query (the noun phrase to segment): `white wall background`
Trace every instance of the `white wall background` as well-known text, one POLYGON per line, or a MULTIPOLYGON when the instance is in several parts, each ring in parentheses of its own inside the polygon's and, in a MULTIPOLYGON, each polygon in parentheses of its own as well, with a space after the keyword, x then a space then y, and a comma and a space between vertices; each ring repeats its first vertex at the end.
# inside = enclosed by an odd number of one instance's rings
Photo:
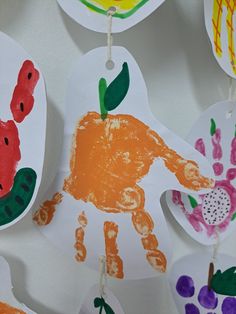
MULTIPOLYGON (((124 46, 133 54, 140 66, 147 84, 152 111, 159 120, 182 137, 186 135, 191 126, 202 111, 215 102, 228 97, 228 78, 219 67, 214 59, 204 26, 203 9, 203 0, 167 0, 164 4, 147 19, 126 32, 114 36, 115 44, 124 46)), ((45 165, 42 185, 35 208, 55 175, 63 136, 63 116, 66 111, 64 100, 67 78, 73 65, 79 57, 91 49, 106 44, 106 36, 85 29, 70 19, 58 6, 55 0, 0 0, 0 30, 11 36, 22 45, 39 65, 45 77, 48 95, 48 106, 47 135, 45 165)), ((96 282, 99 274, 74 262, 51 245, 35 228, 31 220, 31 212, 21 222, 7 230, 0 232, 0 252, 8 261, 12 270, 13 285, 15 296, 39 314, 77 314, 79 306, 88 289, 96 282)), ((126 314, 177 314, 165 277, 161 277, 145 280, 125 282, 110 280, 109 285, 122 304, 126 314)), ((188 253, 204 249, 188 237, 177 224, 169 213, 165 211, 174 245, 173 261, 188 253)), ((235 235, 234 234, 222 244, 220 251, 236 256, 235 235)))

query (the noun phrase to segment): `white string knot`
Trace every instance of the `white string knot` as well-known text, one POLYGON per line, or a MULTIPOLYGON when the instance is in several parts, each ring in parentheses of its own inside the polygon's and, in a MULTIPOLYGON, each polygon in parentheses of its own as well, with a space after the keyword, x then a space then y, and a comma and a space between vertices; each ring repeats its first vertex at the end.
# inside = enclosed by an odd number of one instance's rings
POLYGON ((107 277, 106 264, 106 260, 105 256, 100 256, 99 259, 99 270, 100 274, 99 287, 100 296, 102 297, 105 296, 105 292, 104 290, 107 284, 107 277))

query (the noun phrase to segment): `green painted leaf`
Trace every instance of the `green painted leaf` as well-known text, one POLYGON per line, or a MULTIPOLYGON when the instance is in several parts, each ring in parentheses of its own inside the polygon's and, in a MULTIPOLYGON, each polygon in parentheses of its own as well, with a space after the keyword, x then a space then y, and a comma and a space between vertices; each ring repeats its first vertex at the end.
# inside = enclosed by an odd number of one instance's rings
POLYGON ((100 108, 101 116, 102 120, 105 120, 107 116, 107 111, 104 105, 104 98, 107 87, 107 83, 105 79, 103 78, 102 77, 99 81, 99 94, 100 108))
POLYGON ((236 124, 235 127, 234 137, 236 137, 236 124))
POLYGON ((215 119, 211 119, 211 122, 210 133, 212 137, 215 133, 216 131, 216 124, 214 120, 215 119))
POLYGON ((106 89, 105 95, 104 98, 104 106, 107 111, 109 111, 113 110, 118 107, 125 97, 128 91, 130 82, 129 71, 128 64, 125 62, 120 73, 117 76, 110 84, 106 89))
POLYGON ((236 218, 236 212, 232 215, 231 220, 232 221, 234 221, 236 218))
POLYGON ((193 209, 198 206, 198 204, 196 200, 196 199, 189 195, 188 194, 188 198, 190 202, 191 206, 193 209))
POLYGON ((104 307, 106 314, 115 314, 115 313, 111 307, 106 303, 105 302, 104 307))
POLYGON ((236 296, 236 267, 232 267, 226 270, 227 271, 221 272, 219 269, 213 276, 211 282, 211 288, 217 293, 222 295, 231 296, 236 296))
POLYGON ((96 297, 94 300, 94 307, 97 308, 101 306, 102 306, 102 302, 101 298, 96 297))

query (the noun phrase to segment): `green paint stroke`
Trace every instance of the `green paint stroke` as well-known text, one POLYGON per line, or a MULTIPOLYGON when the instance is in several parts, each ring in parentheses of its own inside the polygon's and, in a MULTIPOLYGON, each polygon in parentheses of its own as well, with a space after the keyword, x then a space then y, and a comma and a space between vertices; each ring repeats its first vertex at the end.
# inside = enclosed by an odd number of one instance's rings
POLYGON ((216 124, 213 118, 212 117, 211 122, 210 133, 212 137, 216 132, 216 124))
POLYGON ((100 108, 101 116, 102 120, 105 120, 107 116, 107 111, 104 105, 104 98, 107 87, 107 83, 105 79, 103 78, 102 77, 99 81, 99 94, 100 108))
POLYGON ((234 221, 236 218, 236 212, 232 215, 231 220, 232 221, 234 221))
POLYGON ((104 101, 104 105, 107 111, 109 111, 113 110, 118 107, 123 100, 127 94, 129 88, 130 82, 129 70, 127 62, 125 62, 122 67, 121 71, 117 76, 110 84, 107 88, 105 94, 104 101))
POLYGON ((213 276, 211 282, 211 288, 217 293, 222 295, 231 296, 236 296, 236 267, 232 267, 226 270, 227 271, 221 272, 219 269, 213 276))
POLYGON ((100 297, 96 297, 94 300, 94 306, 95 308, 99 308, 99 314, 102 314, 103 312, 103 308, 105 312, 103 313, 108 314, 115 314, 115 313, 111 307, 106 303, 103 297, 99 298, 100 297))
MULTIPOLYGON (((142 0, 142 1, 138 3, 135 7, 128 11, 129 12, 121 13, 117 12, 113 14, 113 17, 123 19, 130 17, 132 15, 146 3, 150 0, 142 0)), ((85 5, 91 10, 101 14, 107 15, 107 10, 102 9, 93 4, 88 1, 90 0, 80 0, 80 2, 81 2, 85 5)))
POLYGON ((5 196, 0 199, 0 225, 4 225, 11 222, 21 215, 25 210, 30 202, 34 191, 37 177, 36 173, 33 169, 29 168, 22 168, 16 173, 13 186, 10 192, 5 196))
POLYGON ((196 199, 189 195, 188 194, 188 198, 192 208, 194 209, 195 208, 199 205, 198 204, 196 200, 196 199))
POLYGON ((235 127, 234 137, 236 137, 236 124, 235 127))

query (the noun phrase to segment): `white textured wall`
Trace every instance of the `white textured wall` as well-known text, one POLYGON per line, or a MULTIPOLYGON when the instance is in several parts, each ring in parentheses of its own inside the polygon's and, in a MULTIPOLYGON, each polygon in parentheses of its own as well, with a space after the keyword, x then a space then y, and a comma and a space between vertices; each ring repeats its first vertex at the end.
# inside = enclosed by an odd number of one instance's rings
MULTIPOLYGON (((228 78, 218 66, 214 59, 204 26, 203 13, 203 0, 168 0, 147 19, 128 31, 114 36, 115 44, 124 46, 133 54, 140 66, 146 81, 149 93, 151 108, 158 119, 178 134, 184 137, 201 112, 216 101, 226 98, 228 93, 228 78)), ((73 65, 80 56, 91 49, 105 44, 106 36, 85 29, 73 21, 61 11, 55 0, 0 0, 0 30, 11 36, 25 48, 39 65, 45 77, 48 95, 48 123, 45 164, 45 170, 39 195, 40 199, 55 175, 62 139, 63 130, 64 98, 68 75, 73 65)), ((11 267, 15 294, 19 300, 25 303, 40 314, 78 314, 78 307, 90 286, 97 282, 98 274, 84 266, 79 266, 56 249, 35 229, 31 221, 31 212, 23 220, 8 230, 0 232, 0 254, 6 257, 11 267)), ((123 305, 126 314, 177 314, 172 300, 165 276, 158 278, 129 282, 110 281, 110 286, 123 305)), ((174 260, 188 253, 203 249, 187 236, 166 211, 166 215, 174 245, 174 260)), ((234 234, 221 245, 221 251, 236 256, 234 234)))

